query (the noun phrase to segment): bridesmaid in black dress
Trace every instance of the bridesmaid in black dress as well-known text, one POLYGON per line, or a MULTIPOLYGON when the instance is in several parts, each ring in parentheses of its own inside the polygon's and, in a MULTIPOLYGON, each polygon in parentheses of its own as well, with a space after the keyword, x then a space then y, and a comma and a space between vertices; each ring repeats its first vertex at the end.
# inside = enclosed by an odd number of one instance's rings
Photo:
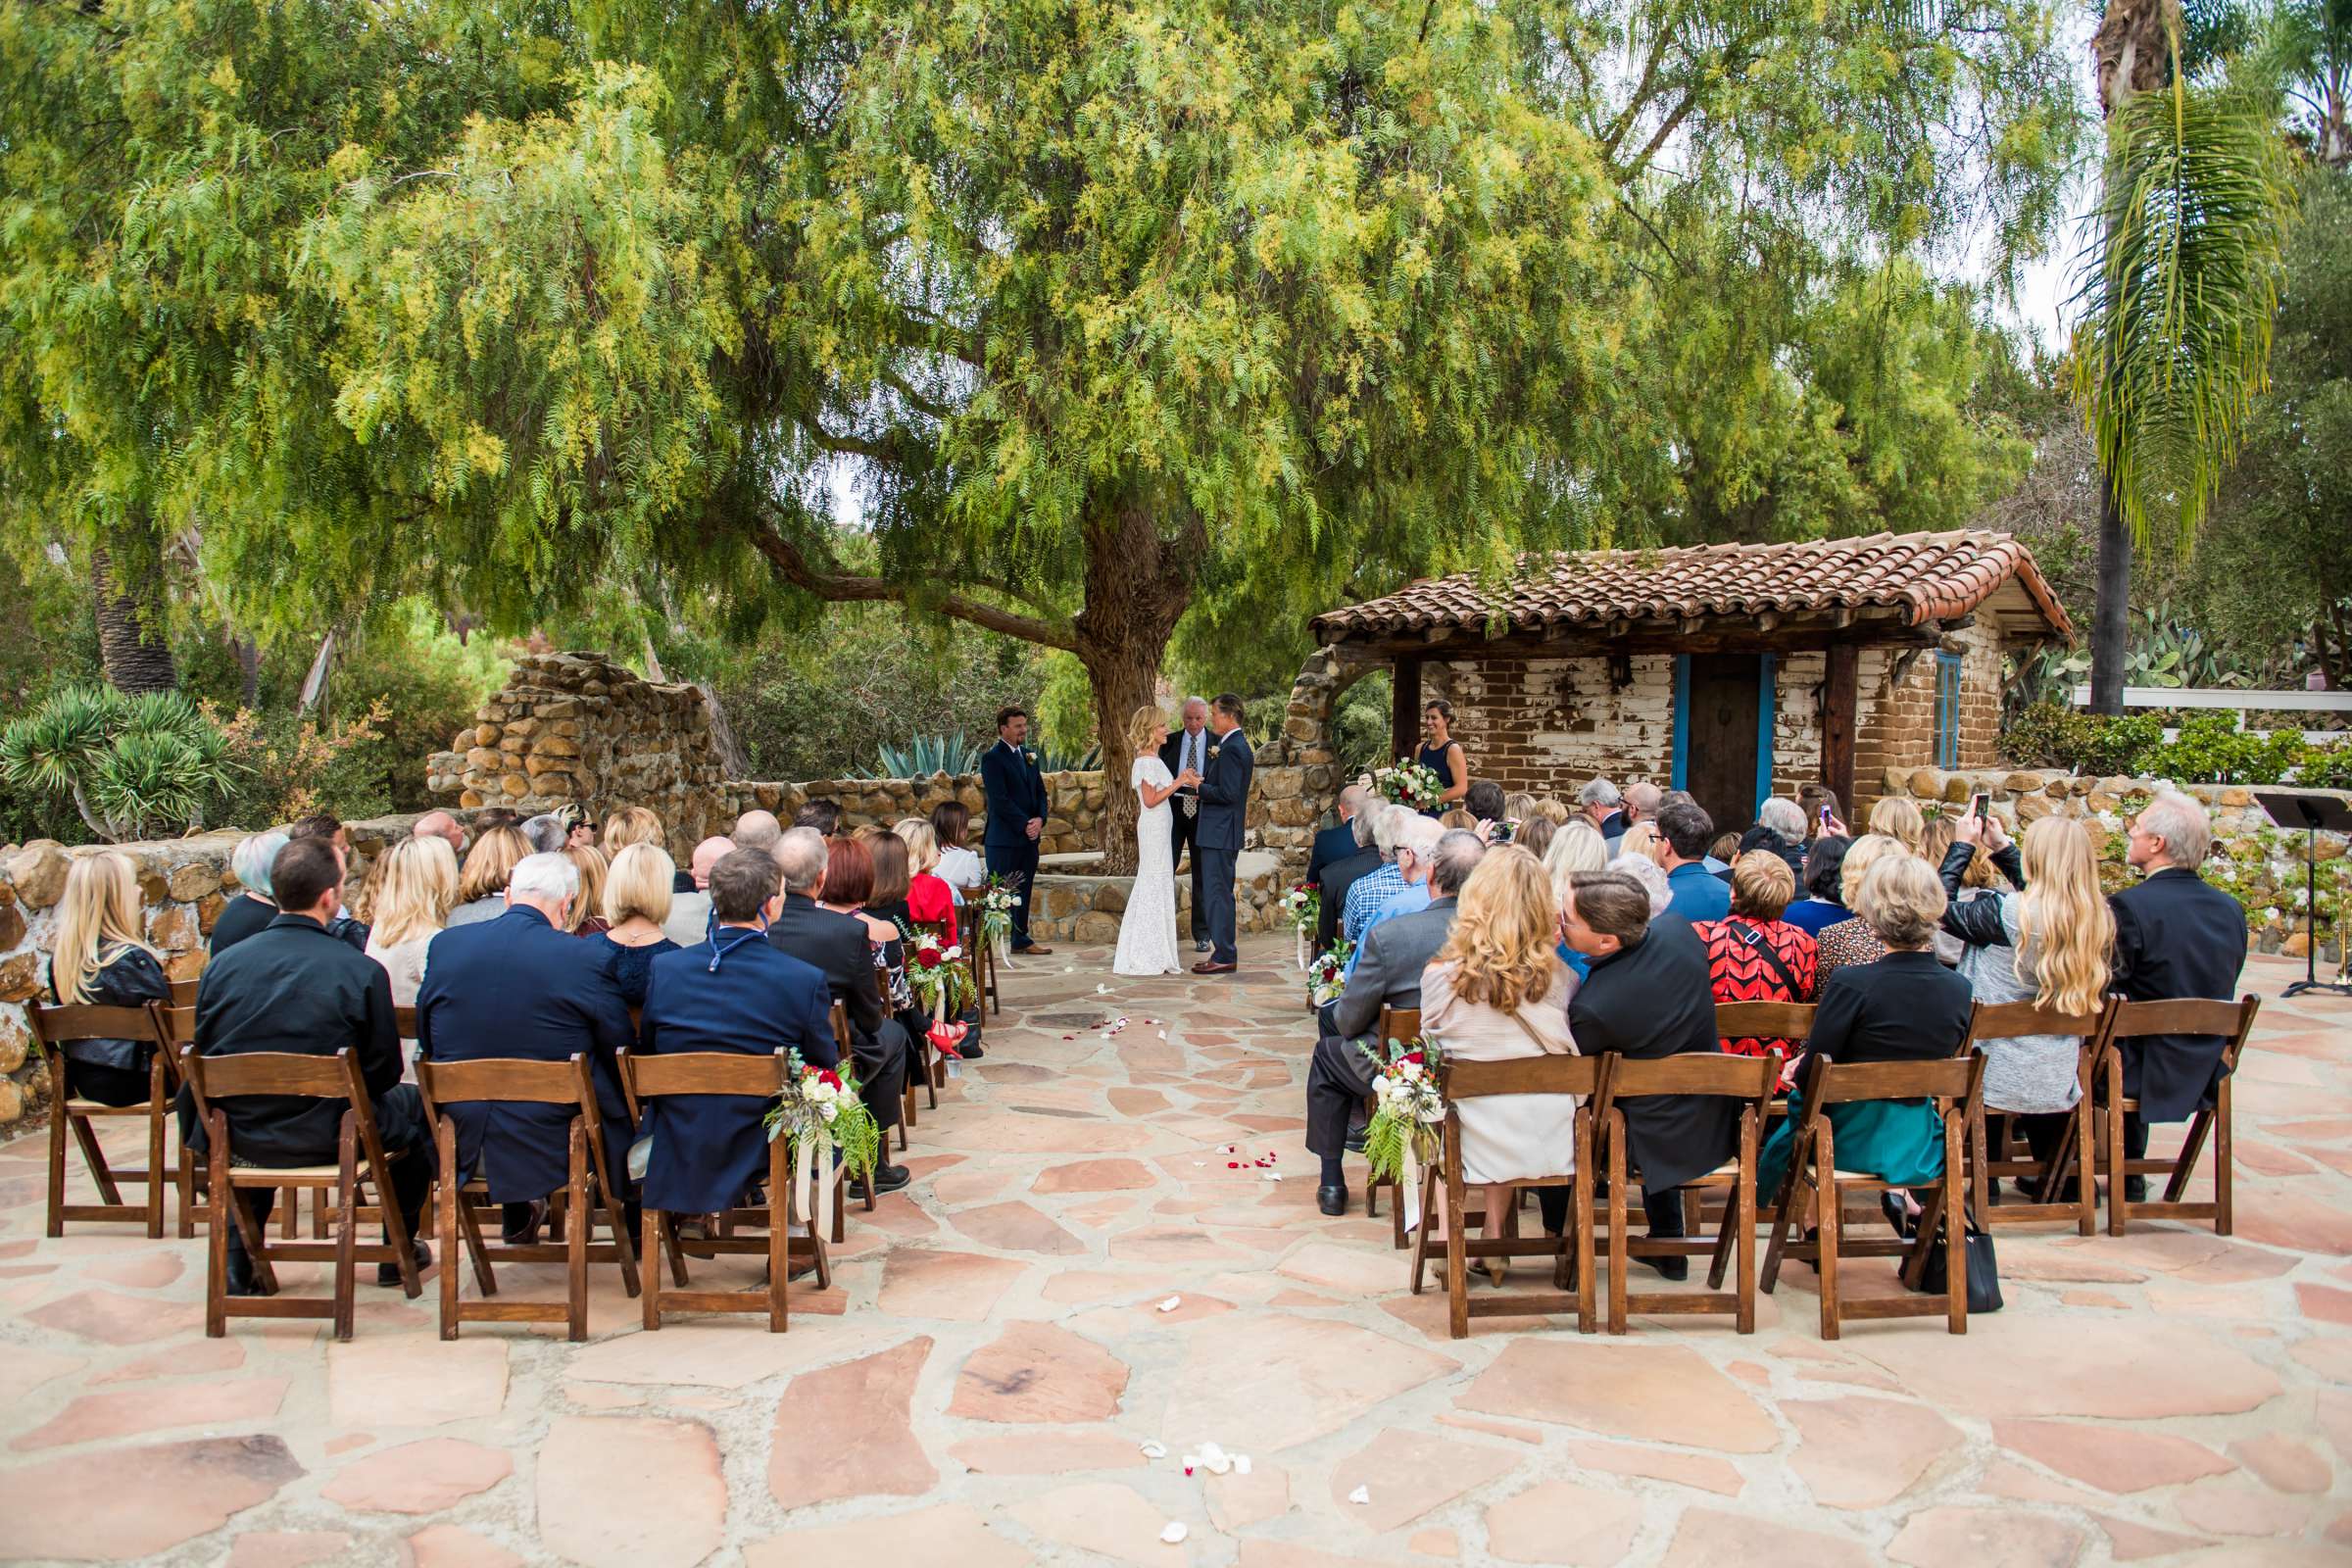
POLYGON ((1449 702, 1441 698, 1430 701, 1425 708, 1425 740, 1415 760, 1436 774, 1446 786, 1439 803, 1421 814, 1438 818, 1460 804, 1469 787, 1470 775, 1464 749, 1451 735, 1453 709, 1449 702))

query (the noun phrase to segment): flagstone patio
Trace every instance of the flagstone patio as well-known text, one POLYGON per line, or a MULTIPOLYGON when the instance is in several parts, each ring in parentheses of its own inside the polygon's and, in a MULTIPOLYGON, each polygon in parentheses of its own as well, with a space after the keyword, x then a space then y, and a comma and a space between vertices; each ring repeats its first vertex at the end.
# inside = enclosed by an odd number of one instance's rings
MULTIPOLYGON (((1852 1325, 1837 1345, 1818 1339, 1811 1274, 1795 1267, 1745 1339, 1709 1319, 1643 1319, 1622 1340, 1531 1320, 1482 1320, 1466 1342, 1446 1338, 1443 1292, 1411 1297, 1387 1220, 1321 1218, 1299 1129, 1308 1037, 1288 941, 1249 941, 1236 982, 1110 982, 1099 949, 1021 964, 989 1048, 916 1131, 915 1185, 855 1220, 832 1292, 798 1294, 788 1336, 744 1319, 685 1322, 646 1335, 615 1278, 600 1279, 591 1344, 485 1324, 439 1343, 431 1303, 364 1286, 356 1342, 332 1346, 321 1326, 241 1323, 225 1342, 201 1336, 201 1246, 91 1226, 42 1240, 42 1140, 0 1149, 0 1556, 198 1565, 581 1563, 596 1568, 867 1563, 1010 1568, 1029 1562, 1312 1568, 1357 1563, 1948 1565, 2347 1561, 2352 1524, 2352 1002, 2269 1002, 2240 1079, 2238 1235, 2153 1224, 2120 1241, 2045 1229, 1998 1235, 2008 1308, 1951 1339, 1935 1320, 1852 1325), (1212 1441, 1250 1465, 1186 1477, 1179 1459, 1212 1441)), ((506 1290, 560 1290, 558 1270, 511 1269, 506 1290)), ((2274 998, 2292 968, 2256 959, 2247 984, 2274 998)), ((725 1263, 696 1275, 748 1284, 755 1264, 725 1263)), ((1859 1288, 1886 1288, 1891 1264, 1857 1264, 1859 1288)))

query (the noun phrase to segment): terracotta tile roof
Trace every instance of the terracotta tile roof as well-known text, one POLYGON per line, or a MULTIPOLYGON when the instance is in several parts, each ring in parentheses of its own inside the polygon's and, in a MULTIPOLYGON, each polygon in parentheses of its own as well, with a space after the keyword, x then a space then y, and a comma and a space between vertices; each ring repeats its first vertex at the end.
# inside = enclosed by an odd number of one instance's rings
POLYGON ((2072 639, 2073 628, 2025 545, 2004 532, 1960 530, 1787 543, 1557 553, 1546 565, 1540 557, 1522 558, 1526 573, 1491 593, 1473 573, 1415 581, 1393 595, 1327 612, 1312 622, 1320 641, 1330 642, 1454 626, 1481 628, 1499 611, 1516 631, 1561 622, 1751 616, 1767 611, 1789 614, 1843 609, 1897 609, 1908 625, 1973 612, 2013 582, 2023 592, 2000 608, 2040 618, 2053 632, 2072 639))

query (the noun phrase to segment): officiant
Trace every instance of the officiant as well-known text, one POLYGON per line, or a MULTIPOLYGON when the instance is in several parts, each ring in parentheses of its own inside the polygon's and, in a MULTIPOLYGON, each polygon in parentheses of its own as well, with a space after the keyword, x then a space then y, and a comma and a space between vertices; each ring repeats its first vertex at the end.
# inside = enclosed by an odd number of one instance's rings
MULTIPOLYGON (((1196 784, 1180 786, 1173 801, 1172 845, 1180 867, 1189 856, 1191 868, 1190 934, 1196 954, 1211 951, 1203 906, 1200 858, 1196 851, 1198 835, 1199 788, 1196 784)), ((1186 702, 1182 710, 1182 727, 1161 744, 1157 756, 1173 777, 1182 778, 1189 772, 1197 778, 1205 774, 1210 739, 1208 732, 1209 705, 1197 695, 1186 702)))

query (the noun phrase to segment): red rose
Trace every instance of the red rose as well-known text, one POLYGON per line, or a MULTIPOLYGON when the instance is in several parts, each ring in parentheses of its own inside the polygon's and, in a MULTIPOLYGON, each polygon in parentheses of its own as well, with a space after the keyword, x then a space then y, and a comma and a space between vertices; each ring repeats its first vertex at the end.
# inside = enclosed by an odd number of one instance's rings
POLYGON ((1423 1055, 1421 1052, 1415 1050, 1399 1058, 1400 1063, 1420 1064, 1423 1060, 1423 1055))
POLYGON ((924 946, 918 950, 917 956, 918 963, 925 966, 937 966, 941 961, 941 950, 934 946, 924 946))

